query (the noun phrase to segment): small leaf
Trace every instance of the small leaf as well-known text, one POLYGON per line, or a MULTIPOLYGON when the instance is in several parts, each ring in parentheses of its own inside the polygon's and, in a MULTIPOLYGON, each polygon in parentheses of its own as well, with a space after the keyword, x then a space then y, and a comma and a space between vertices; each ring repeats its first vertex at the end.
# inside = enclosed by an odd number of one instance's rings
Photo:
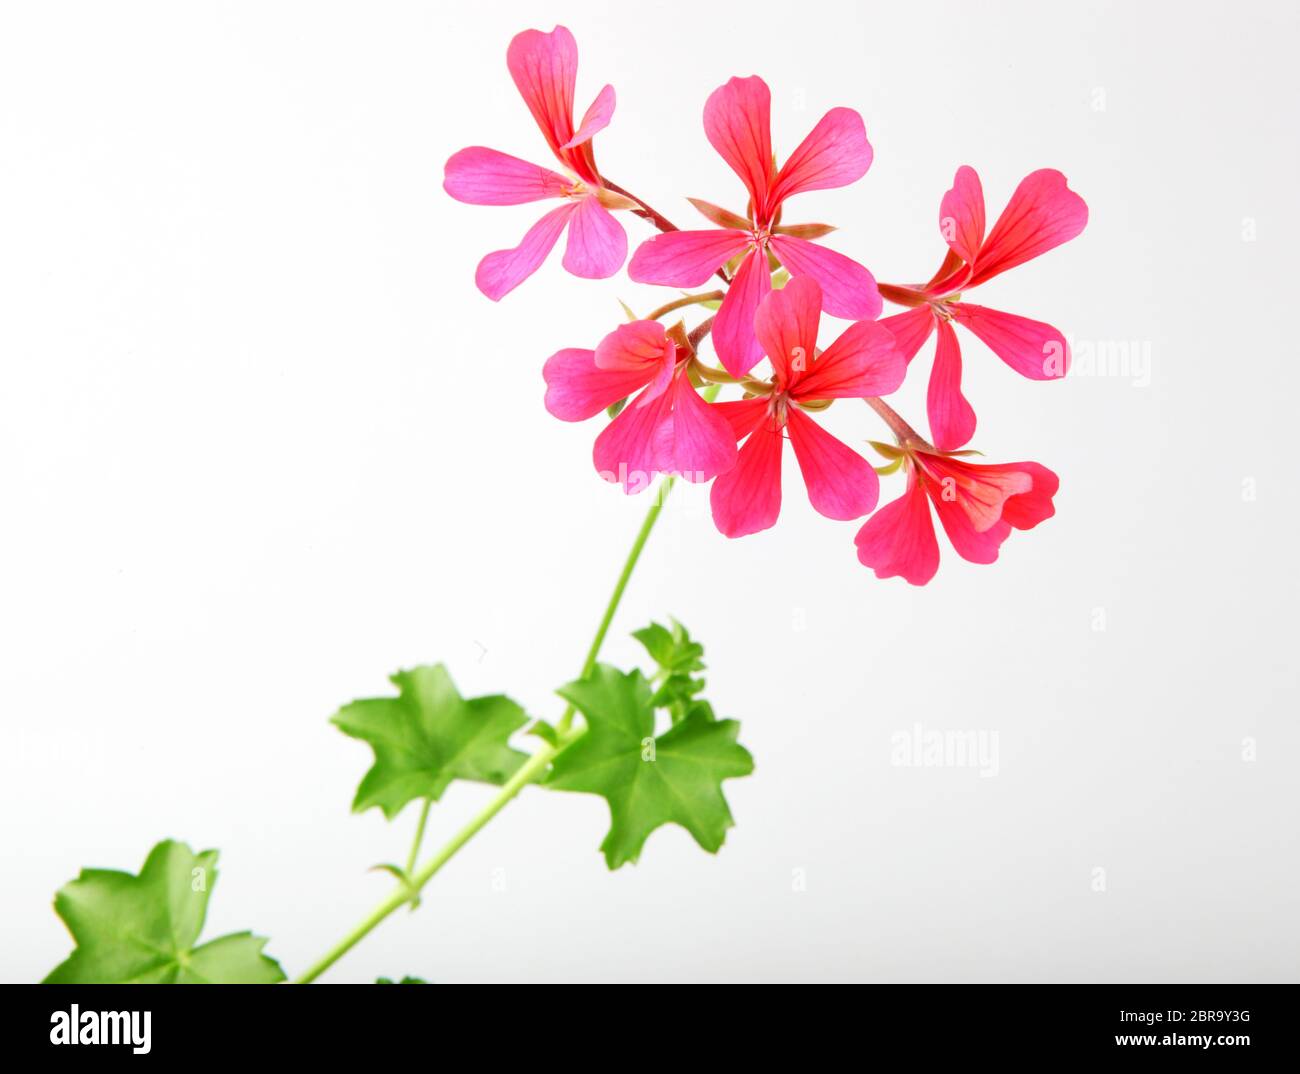
POLYGON ((538 718, 526 730, 525 734, 536 736, 551 746, 557 746, 559 742, 559 737, 555 727, 545 720, 538 718))
POLYGON ((399 691, 399 697, 356 700, 340 709, 331 721, 346 734, 369 743, 376 759, 358 788, 352 807, 356 813, 377 805, 390 820, 410 801, 428 798, 437 800, 455 778, 499 785, 505 782, 528 756, 506 745, 510 736, 528 721, 523 709, 501 694, 466 700, 461 697, 444 666, 440 664, 397 673, 390 678, 399 691))
POLYGON ((69 929, 77 945, 71 955, 47 976, 44 983, 63 984, 161 983, 166 984, 225 983, 276 983, 286 978, 278 962, 262 953, 267 939, 244 932, 229 934, 195 947, 205 919, 209 897, 217 878, 215 849, 195 855, 187 845, 167 839, 153 847, 138 875, 113 870, 85 869, 55 894, 55 911, 69 929))
POLYGON ((618 416, 624 408, 628 401, 628 396, 609 405, 606 409, 607 417, 611 419, 618 416))
POLYGON ((632 309, 624 302, 620 298, 619 303, 626 317, 629 322, 635 322, 638 318, 632 309))
POLYGON ((694 697, 705 687, 705 679, 691 675, 706 668, 702 660, 703 646, 692 640, 686 628, 676 620, 672 620, 671 630, 655 622, 632 634, 646 649, 660 669, 653 679, 658 685, 652 699, 653 707, 668 709, 673 722, 677 723, 687 716, 695 702, 694 697))
POLYGON ((377 978, 375 983, 381 985, 390 985, 394 984, 409 985, 421 985, 429 983, 424 979, 412 976, 405 976, 395 983, 391 978, 383 977, 377 978))
POLYGON ((739 726, 734 720, 716 721, 702 711, 694 712, 656 738, 651 690, 639 670, 626 674, 600 663, 589 677, 569 684, 557 692, 582 712, 589 729, 557 757, 543 787, 596 794, 607 798, 612 824, 601 848, 611 869, 637 860, 648 834, 664 824, 675 823, 687 829, 703 849, 716 853, 733 821, 721 788, 722 780, 748 775, 754 767, 750 754, 736 742, 739 726))
POLYGON ((686 628, 673 619, 671 629, 653 622, 649 626, 633 632, 632 636, 637 639, 664 672, 673 673, 703 670, 705 666, 702 661, 703 646, 692 640, 686 628))

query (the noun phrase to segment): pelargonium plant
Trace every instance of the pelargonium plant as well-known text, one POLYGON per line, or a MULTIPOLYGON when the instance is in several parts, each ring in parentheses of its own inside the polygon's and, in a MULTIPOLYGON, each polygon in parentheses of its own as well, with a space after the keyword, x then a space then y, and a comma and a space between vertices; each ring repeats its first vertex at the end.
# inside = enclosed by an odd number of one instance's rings
MULTIPOLYGON (((1024 378, 1049 381, 1066 375, 1071 357, 1063 334, 1043 322, 973 304, 966 297, 982 283, 1077 236, 1085 226, 1088 208, 1057 170, 1036 170, 1021 182, 990 229, 977 172, 963 164, 939 204, 941 266, 927 283, 881 284, 869 269, 825 242, 835 229, 822 222, 796 222, 799 194, 851 186, 869 170, 874 154, 860 113, 844 106, 829 110, 780 164, 770 138, 770 87, 758 76, 729 79, 703 103, 703 134, 741 182, 716 202, 687 199, 708 226, 686 231, 599 169, 594 144, 614 120, 615 90, 606 84, 579 120, 574 108, 579 53, 569 30, 518 33, 507 49, 507 67, 554 160, 550 168, 486 147, 463 148, 447 161, 443 188, 457 201, 490 207, 554 202, 513 249, 490 252, 477 264, 476 283, 486 297, 499 302, 530 278, 566 235, 562 265, 579 279, 610 278, 626 267, 632 281, 672 289, 647 315, 575 333, 595 345, 562 349, 540 363, 547 411, 566 423, 606 418, 593 443, 594 470, 632 495, 657 486, 577 677, 556 691, 566 705, 554 721, 532 716, 504 695, 463 699, 444 665, 422 666, 392 675, 395 694, 353 701, 334 714, 333 724, 374 751, 352 803, 356 812, 378 807, 390 821, 414 804, 419 817, 405 861, 381 866, 395 882, 387 898, 296 979, 311 983, 401 906, 415 907, 432 876, 527 786, 601 796, 607 802, 611 827, 600 848, 611 870, 636 861, 655 829, 676 822, 708 852, 718 852, 733 821, 721 785, 753 771, 735 720, 719 718, 704 695, 703 648, 680 623, 652 623, 634 633, 645 648, 647 667, 623 670, 598 661, 601 648, 643 548, 676 480, 709 484, 713 520, 724 538, 737 539, 775 526, 781 509, 784 448, 789 443, 813 509, 836 523, 852 523, 855 558, 878 576, 924 586, 936 576, 940 557, 934 515, 958 557, 991 564, 1013 530, 1029 530, 1052 516, 1059 478, 1040 462, 971 462, 977 413, 962 392, 961 327, 1024 378), (429 857, 421 854, 433 806, 456 779, 499 786, 487 806, 429 857), (888 403, 931 334, 937 339, 929 373, 924 435, 888 403), (878 464, 824 429, 818 415, 839 401, 883 422, 882 440, 867 440, 878 464), (881 477, 902 477, 902 493, 879 508, 881 477), (880 318, 884 301, 903 311, 880 318), (629 261, 628 228, 639 238, 629 261)), ((54 906, 76 940, 74 952, 47 977, 58 982, 275 982, 286 978, 260 937, 240 932, 198 944, 218 857, 169 840, 152 848, 139 874, 87 869, 59 891, 54 906)))

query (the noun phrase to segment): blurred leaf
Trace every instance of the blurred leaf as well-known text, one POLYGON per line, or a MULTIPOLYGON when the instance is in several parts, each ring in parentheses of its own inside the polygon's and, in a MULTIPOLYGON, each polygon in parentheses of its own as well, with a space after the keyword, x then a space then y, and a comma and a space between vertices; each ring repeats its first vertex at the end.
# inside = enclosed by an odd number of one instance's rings
POLYGON ((166 984, 243 983, 276 983, 286 978, 277 961, 261 953, 267 939, 244 932, 228 934, 195 947, 205 919, 208 901, 217 877, 215 849, 195 855, 187 845, 167 839, 153 847, 138 876, 116 870, 86 869, 56 893, 54 908, 78 944, 72 954, 45 978, 45 984, 78 984, 155 983, 166 984))

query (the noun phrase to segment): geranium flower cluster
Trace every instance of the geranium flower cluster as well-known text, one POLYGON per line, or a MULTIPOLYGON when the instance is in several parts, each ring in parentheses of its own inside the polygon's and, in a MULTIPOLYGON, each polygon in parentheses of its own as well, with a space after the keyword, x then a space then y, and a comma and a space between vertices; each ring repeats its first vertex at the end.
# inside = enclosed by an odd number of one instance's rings
POLYGON ((770 528, 780 515, 784 445, 789 440, 813 509, 835 521, 865 520, 855 537, 858 560, 882 578, 897 576, 919 586, 934 577, 940 557, 932 516, 936 515, 956 554, 973 563, 991 563, 1013 529, 1028 530, 1052 515, 1058 477, 1039 462, 979 464, 966 459, 978 419, 961 389, 962 355, 954 323, 973 334, 1018 374, 1038 381, 1064 377, 1071 357, 1063 334, 1043 322, 969 303, 964 296, 980 284, 1079 235, 1087 222, 1087 207, 1058 171, 1042 169, 1024 178, 991 229, 986 229, 984 196, 976 170, 962 165, 940 204, 940 232, 948 249, 935 276, 925 284, 880 284, 865 266, 820 242, 835 229, 824 223, 786 223, 787 202, 808 191, 849 187, 867 172, 874 156, 861 115, 850 108, 832 108, 778 167, 770 136, 770 89, 760 77, 732 78, 708 97, 703 110, 704 135, 743 184, 744 213, 694 198, 687 199, 713 227, 686 231, 598 170, 592 142, 613 119, 616 91, 606 84, 576 125, 574 111, 578 56, 573 34, 561 26, 548 33, 528 29, 511 40, 506 65, 561 171, 482 147, 463 148, 446 163, 444 189, 457 200, 484 206, 559 200, 512 249, 489 253, 479 264, 475 281, 486 296, 499 301, 538 269, 567 230, 563 267, 578 278, 609 278, 626 266, 631 280, 681 290, 649 316, 615 326, 591 349, 562 349, 544 362, 546 408, 569 423, 613 415, 594 442, 593 461, 598 474, 635 494, 663 474, 711 484, 711 508, 718 530, 732 539, 770 528), (884 462, 878 467, 824 429, 815 416, 837 400, 860 399, 886 423, 894 443, 870 442, 884 462), (928 440, 882 399, 901 387, 912 361, 932 334, 937 338, 927 391, 928 440), (631 253, 619 213, 631 214, 657 230, 631 253), (880 475, 903 472, 904 494, 879 509, 880 475), (822 315, 851 323, 822 347, 822 315), (879 320, 884 300, 905 310, 879 320), (715 401, 728 385, 742 397, 715 401), (710 338, 718 366, 702 353, 710 338), (682 311, 702 318, 688 329, 682 311))

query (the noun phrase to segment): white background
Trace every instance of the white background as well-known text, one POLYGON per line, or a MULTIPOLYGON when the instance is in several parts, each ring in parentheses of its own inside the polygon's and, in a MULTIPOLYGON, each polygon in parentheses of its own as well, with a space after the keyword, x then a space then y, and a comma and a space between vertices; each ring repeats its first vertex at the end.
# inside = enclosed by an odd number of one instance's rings
MULTIPOLYGON (((930 587, 878 581, 855 561, 852 527, 814 515, 791 464, 779 527, 733 543, 711 529, 704 489, 675 494, 630 589, 607 657, 635 660, 627 630, 674 613, 706 643, 715 705, 740 720, 758 771, 726 788, 738 823, 715 859, 675 828, 653 834, 639 864, 609 875, 597 850, 608 820, 600 799, 528 790, 436 879, 419 913, 397 915, 328 975, 339 981, 412 973, 443 982, 504 979, 1279 980, 1298 976, 1295 400, 1300 389, 1294 340, 1297 20, 1294 4, 884 4, 600 4, 5 4, 0 21, 0 953, 4 979, 39 979, 71 948, 49 899, 83 864, 137 870, 153 842, 168 835, 223 852, 206 935, 253 927, 290 972, 300 972, 388 891, 370 864, 403 857, 416 817, 350 816, 350 798, 370 753, 325 722, 341 702, 385 692, 391 670, 443 659, 466 694, 507 691, 536 714, 554 717, 645 505, 598 481, 588 459, 598 425, 564 426, 542 410, 541 362, 560 346, 590 346, 619 320, 618 297, 645 310, 659 295, 625 281, 575 282, 553 261, 497 307, 472 286, 479 256, 515 243, 540 210, 463 207, 441 192, 442 162, 464 144, 485 144, 547 164, 544 145, 505 71, 505 45, 516 30, 565 22, 580 41, 579 109, 613 81, 619 110, 596 146, 603 171, 690 227, 689 194, 741 209, 740 185, 705 143, 699 118, 706 95, 729 76, 761 73, 773 88, 774 145, 784 156, 829 106, 860 109, 877 158, 852 189, 802 196, 787 215, 839 224, 831 243, 895 283, 927 278, 941 257, 937 204, 962 162, 980 170, 992 219, 1023 174, 1059 167, 1092 210, 1082 237, 980 290, 986 303, 1054 323, 1077 341, 1127 341, 1151 353, 1149 378, 1080 375, 1052 385, 1023 381, 967 336, 966 385, 991 459, 1037 458, 1061 474, 1057 518, 1008 542, 993 568, 945 558, 930 587), (915 726, 998 733, 999 774, 892 766, 891 736, 915 726)), ((489 798, 490 788, 457 784, 433 812, 430 840, 445 837, 489 798)), ((856 442, 883 430, 866 409, 841 404, 829 425, 856 442)), ((904 414, 921 419, 930 343, 898 399, 904 414)))

